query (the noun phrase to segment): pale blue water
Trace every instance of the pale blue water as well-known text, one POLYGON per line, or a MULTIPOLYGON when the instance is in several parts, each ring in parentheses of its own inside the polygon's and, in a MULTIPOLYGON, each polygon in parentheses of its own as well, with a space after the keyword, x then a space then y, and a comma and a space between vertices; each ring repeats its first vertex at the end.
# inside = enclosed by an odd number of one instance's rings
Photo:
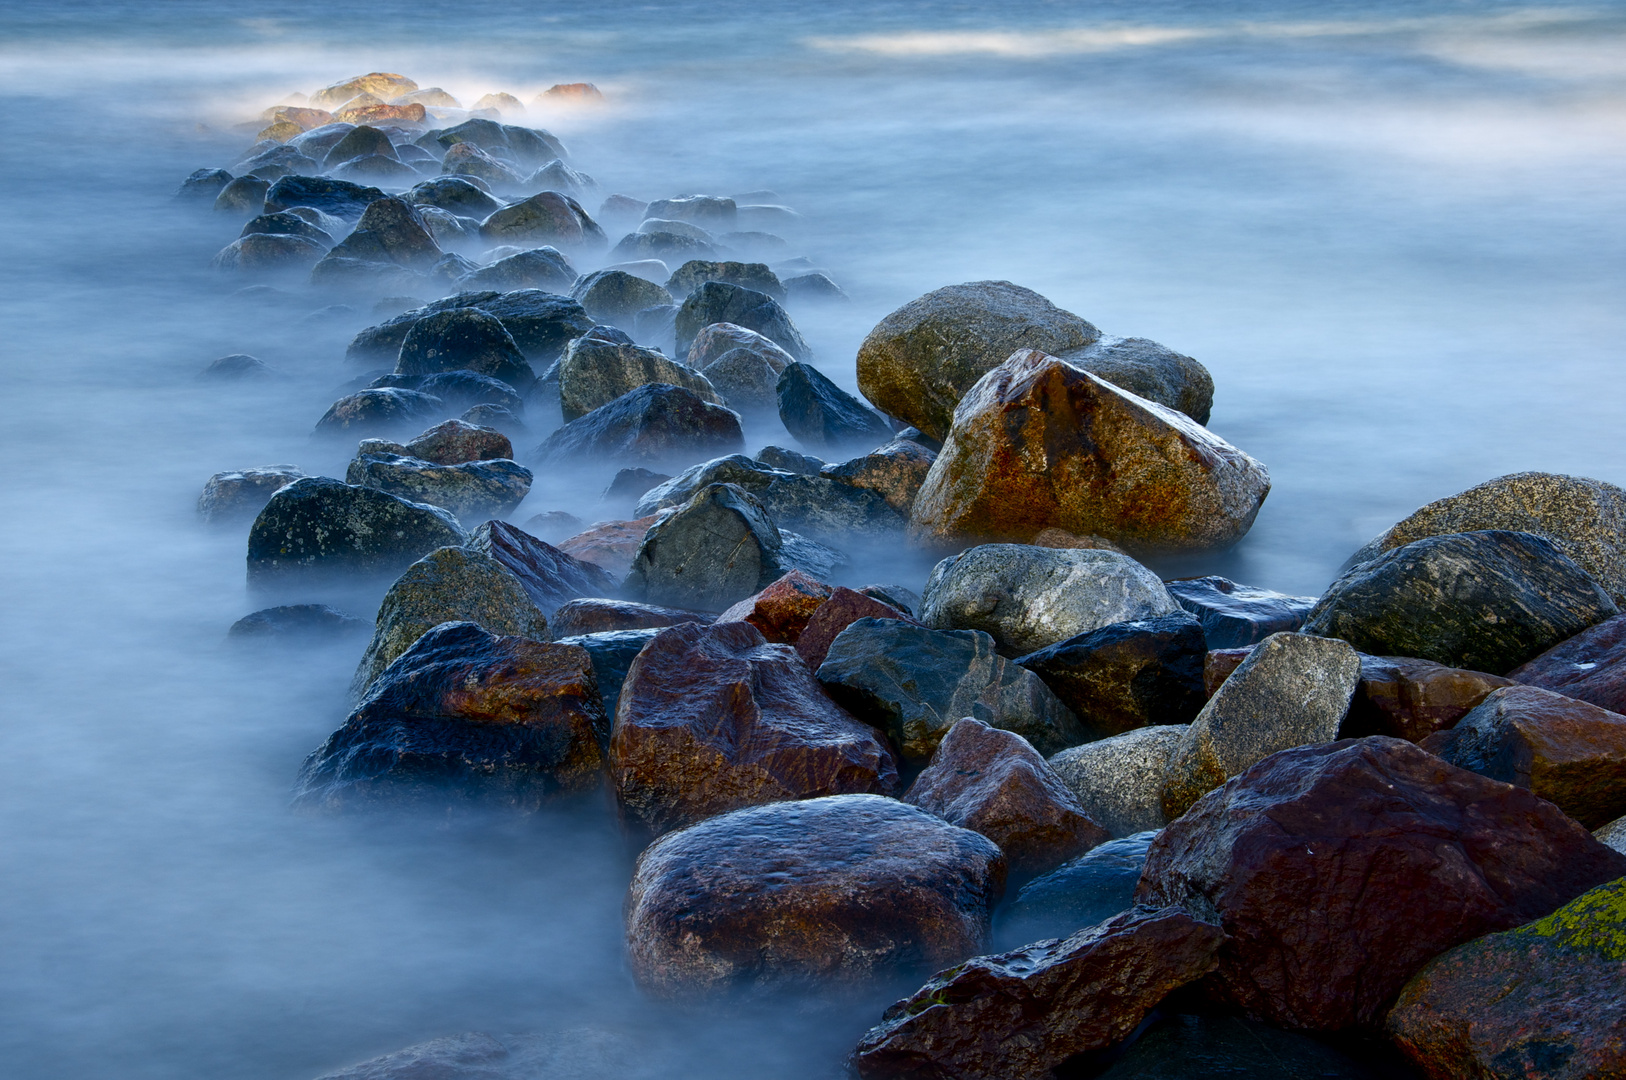
MULTIPOLYGON (((165 200, 192 168, 228 163, 247 139, 222 132, 285 94, 380 68, 469 95, 590 79, 611 96, 608 109, 547 119, 606 188, 645 197, 771 187, 808 217, 797 245, 849 289, 850 309, 801 319, 825 369, 851 387, 855 344, 882 315, 931 287, 1001 277, 1035 288, 1111 333, 1151 337, 1202 359, 1218 383, 1212 428, 1268 464, 1276 485, 1253 532, 1235 552, 1192 563, 1259 585, 1317 593, 1356 546, 1418 504, 1504 472, 1537 467, 1626 481, 1620 368, 1626 331, 1626 6, 1379 4, 822 4, 283 5, 251 12, 202 3, 72 4, 0 9, 1 160, 0 451, 0 1058, 15 1077, 300 1078, 434 1035, 469 1029, 543 1031, 580 1023, 624 1024, 662 1037, 673 1074, 827 1076, 888 994, 824 1011, 791 1008, 678 1016, 642 1003, 619 966, 620 902, 631 855, 600 814, 522 824, 322 821, 289 816, 286 789, 299 761, 343 716, 342 689, 359 650, 255 658, 221 648, 224 627, 254 606, 242 587, 243 530, 203 530, 190 505, 210 472, 283 461, 333 473, 345 457, 305 436, 342 381, 347 334, 228 309, 203 264, 236 230, 165 200), (192 379, 210 358, 254 351, 294 375, 272 390, 220 392, 192 379)), ((875 565, 873 577, 925 576, 907 563, 875 565)))

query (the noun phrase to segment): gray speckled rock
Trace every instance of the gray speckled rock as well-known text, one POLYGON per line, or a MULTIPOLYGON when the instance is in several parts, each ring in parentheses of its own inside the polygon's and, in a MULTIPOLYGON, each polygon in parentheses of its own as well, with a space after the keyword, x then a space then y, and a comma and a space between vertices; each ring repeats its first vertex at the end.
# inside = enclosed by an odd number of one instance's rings
POLYGON ((606 269, 581 277, 570 292, 593 319, 629 329, 637 312, 649 307, 673 304, 673 296, 661 286, 623 270, 606 269))
POLYGON ((564 602, 580 597, 607 597, 618 592, 619 581, 599 566, 578 559, 506 522, 491 520, 472 530, 467 545, 470 549, 490 555, 516 578, 540 610, 551 619, 554 611, 564 602))
POLYGON ((795 568, 786 558, 777 524, 758 500, 737 485, 716 482, 699 490, 680 510, 647 529, 624 587, 629 598, 659 605, 718 612, 760 590, 795 568))
POLYGON ((1186 731, 1186 725, 1163 725, 1139 728, 1120 735, 1071 747, 1050 757, 1050 764, 1089 814, 1117 837, 1162 828, 1166 821, 1161 806, 1161 789, 1168 764, 1186 731))
POLYGON ((613 338, 603 332, 604 328, 596 328, 569 344, 557 368, 562 418, 568 423, 644 385, 663 384, 683 387, 710 404, 721 405, 722 400, 705 376, 668 358, 658 351, 613 338))
POLYGON ((1304 634, 1280 633, 1267 637, 1229 677, 1184 732, 1164 775, 1161 797, 1162 812, 1171 820, 1180 816, 1203 795, 1270 755, 1293 747, 1334 741, 1360 678, 1360 657, 1346 642, 1304 634))
POLYGON ((577 275, 567 256, 549 245, 511 255, 465 273, 456 279, 456 286, 462 290, 501 290, 505 292, 537 289, 552 294, 566 293, 575 285, 577 275))
POLYGON ((1032 348, 1055 354, 1084 347, 1098 340, 1101 333, 1086 320, 1056 307, 1036 292, 1004 281, 982 281, 936 289, 894 311, 872 330, 860 347, 857 360, 859 389, 883 413, 905 420, 935 440, 947 437, 957 403, 980 378, 1020 349, 1032 348))
POLYGON ((468 370, 500 380, 523 392, 536 380, 534 372, 512 336, 496 316, 475 308, 458 308, 426 315, 413 323, 403 339, 397 359, 396 372, 405 375, 428 375, 459 370, 468 370))
POLYGON ((715 280, 700 285, 684 300, 677 313, 675 326, 677 355, 686 355, 690 345, 701 329, 714 323, 727 322, 761 333, 781 347, 796 360, 805 361, 811 356, 808 347, 790 317, 770 295, 715 280))
POLYGON ((414 501, 442 507, 463 518, 506 515, 518 507, 530 490, 532 479, 531 471, 510 460, 499 459, 442 465, 413 457, 384 453, 362 453, 352 460, 347 470, 346 483, 378 489, 414 501))
POLYGON ((1594 830, 1594 835, 1600 842, 1616 851, 1626 854, 1626 815, 1594 830))
POLYGON ((1150 618, 1179 609, 1158 576, 1127 555, 1096 549, 1058 549, 1016 544, 991 544, 975 547, 937 563, 923 593, 922 622, 937 629, 974 629, 990 633, 1006 655, 1021 655, 1112 623, 1150 618))
POLYGON ((255 520, 248 537, 248 573, 251 584, 263 584, 324 574, 367 574, 396 573, 434 548, 463 543, 466 537, 456 518, 444 509, 407 501, 390 494, 324 477, 304 477, 278 490, 255 520))
POLYGON ((278 490, 307 475, 293 465, 274 465, 258 468, 217 473, 210 477, 199 496, 197 507, 199 515, 206 521, 212 523, 229 522, 253 517, 259 513, 278 490))
POLYGON ((1145 338, 1125 338, 1106 336, 1082 349, 1069 351, 1062 358, 1133 394, 1184 413, 1198 423, 1206 425, 1210 417, 1214 388, 1212 376, 1198 361, 1145 338))
POLYGON ((1488 530, 1426 537, 1358 565, 1333 582, 1305 622, 1304 632, 1343 639, 1370 655, 1416 657, 1455 667, 1502 675, 1588 627, 1618 613, 1617 605, 1597 582, 1547 540, 1532 533, 1488 530))
POLYGON ((888 535, 902 536, 908 520, 873 491, 839 483, 821 476, 792 475, 774 478, 760 498, 782 527, 833 543, 840 543, 848 536, 878 537, 888 535))
POLYGON ((1354 564, 1370 561, 1389 551, 1425 537, 1483 530, 1514 530, 1542 536, 1591 575, 1619 603, 1626 599, 1626 491, 1612 484, 1581 477, 1539 472, 1524 472, 1502 476, 1424 506, 1364 546, 1350 561, 1354 564))

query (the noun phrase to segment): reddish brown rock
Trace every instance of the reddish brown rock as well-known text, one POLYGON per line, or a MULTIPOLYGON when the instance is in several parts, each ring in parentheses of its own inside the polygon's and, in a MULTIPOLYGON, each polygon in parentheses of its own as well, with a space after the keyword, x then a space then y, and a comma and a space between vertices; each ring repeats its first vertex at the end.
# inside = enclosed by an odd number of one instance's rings
POLYGON ((755 594, 735 604, 716 617, 719 623, 747 622, 757 628, 768 641, 783 644, 795 644, 817 609, 832 596, 832 587, 799 570, 792 570, 755 594))
POLYGON ((1404 740, 1374 737, 1292 748, 1267 758, 1200 800, 1153 842, 1137 893, 1139 902, 1213 912, 1229 937, 1209 984, 1214 994, 1256 1018, 1288 1028, 1332 1030, 1376 1023, 1399 990, 1428 960, 1454 945, 1549 914, 1585 890, 1626 873, 1626 857, 1606 847, 1550 803, 1526 791, 1462 770, 1404 740))
POLYGON ((1013 877, 1028 878, 1043 873, 1111 838, 1109 833, 1087 815, 1067 786, 1025 739, 1014 733, 997 729, 971 716, 958 720, 939 744, 928 764, 904 795, 902 800, 940 816, 950 823, 985 835, 1004 851, 1013 877))
POLYGON ((1626 713, 1626 614, 1610 618, 1571 637, 1510 672, 1509 677, 1513 682, 1540 687, 1617 712, 1626 713))
POLYGON ((1204 692, 1210 699, 1219 688, 1252 652, 1253 646, 1216 650, 1211 650, 1206 654, 1204 662, 1204 692))
POLYGON ((425 431, 405 445, 406 455, 442 465, 453 465, 469 462, 502 459, 512 460, 514 456, 512 444, 508 437, 496 429, 473 424, 453 418, 425 431))
POLYGON ((1588 829, 1596 829, 1626 814, 1626 716, 1535 687, 1513 686, 1495 690, 1451 729, 1423 739, 1422 747, 1461 768, 1532 791, 1553 803, 1588 829))
POLYGON ((628 630, 662 628, 688 622, 706 625, 716 620, 713 614, 603 598, 593 597, 572 600, 560 606, 550 619, 550 627, 555 637, 628 630))
POLYGON ((1223 935, 1219 928, 1175 907, 1160 909, 1134 908, 1067 938, 1042 941, 1005 954, 978 957, 936 976, 913 996, 888 1008, 881 1023, 863 1036, 849 1061, 858 1075, 869 1080, 1043 1080, 1068 1057, 1121 1042, 1171 992, 1211 972, 1223 935))
POLYGON ((579 560, 597 565, 619 581, 624 579, 629 572, 647 530, 659 519, 660 515, 652 515, 641 519, 597 522, 584 531, 559 543, 558 549, 579 560))
POLYGON ((795 647, 810 669, 816 671, 826 658, 831 644, 841 632, 858 619, 870 617, 901 620, 912 624, 917 621, 893 606, 859 592, 837 586, 828 598, 816 608, 795 640, 795 647))
POLYGON ((658 833, 738 808, 778 801, 847 793, 894 794, 898 783, 897 766, 883 737, 830 701, 791 647, 768 643, 750 623, 731 622, 705 627, 689 622, 660 631, 633 661, 621 689, 612 739, 612 774, 628 818, 658 833))
POLYGON ((1405 657, 1375 657, 1362 654, 1360 681, 1340 733, 1347 738, 1379 734, 1419 742, 1436 732, 1450 728, 1498 687, 1511 685, 1511 680, 1485 673, 1449 667, 1431 661, 1405 657))
POLYGON ((848 461, 824 466, 819 474, 853 486, 875 491, 891 506, 902 514, 908 514, 936 456, 930 449, 910 439, 895 439, 868 454, 848 461))
POLYGON ((756 985, 827 983, 864 984, 911 969, 933 969, 957 962, 985 947, 991 910, 1003 891, 1005 860, 993 842, 898 801, 873 795, 842 795, 749 808, 718 816, 660 838, 640 855, 625 905, 629 961, 635 977, 649 991, 668 996, 756 985))
POLYGON ((600 566, 577 558, 536 538, 505 522, 493 520, 482 525, 472 533, 468 545, 472 549, 485 552, 516 577, 526 593, 544 614, 550 614, 563 602, 581 596, 601 596, 616 590, 619 582, 600 566))
POLYGON ((979 541, 1031 542, 1042 529, 1058 528, 1079 536, 1100 536, 1138 556, 1230 546, 1247 533, 1271 485, 1264 466, 1179 413, 1128 393, 1067 362, 1032 349, 1022 349, 980 379, 961 400, 947 438, 920 491, 912 510, 911 529, 918 540, 933 545, 979 541))

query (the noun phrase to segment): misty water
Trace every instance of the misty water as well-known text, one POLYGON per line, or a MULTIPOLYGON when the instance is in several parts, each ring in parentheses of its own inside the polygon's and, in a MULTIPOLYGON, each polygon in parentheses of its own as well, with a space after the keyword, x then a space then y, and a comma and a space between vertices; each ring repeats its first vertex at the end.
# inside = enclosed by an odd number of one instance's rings
MULTIPOLYGON (((823 371, 852 389, 857 342, 884 314, 933 287, 985 278, 1026 284, 1113 334, 1149 337, 1200 359, 1215 376, 1214 430, 1268 465, 1275 487, 1239 548, 1166 568, 1313 595, 1360 543, 1418 505, 1502 473, 1535 468, 1626 481, 1626 379, 1626 7, 1457 3, 743 4, 317 4, 288 1, 251 10, 204 2, 11 4, 0 10, 1 357, 0 428, 0 1070, 9 1076, 298 1080, 443 1033, 604 1027, 646 1038, 663 1075, 822 1077, 908 981, 835 1003, 800 999, 688 1009, 645 1001, 621 962, 621 903, 634 852, 598 805, 527 820, 293 815, 288 790, 300 762, 345 716, 345 687, 364 643, 283 652, 226 648, 225 628, 262 603, 245 589, 245 526, 205 528, 193 505, 211 472, 280 463, 339 477, 354 447, 311 441, 311 426, 357 371, 343 347, 371 313, 306 320, 332 296, 285 308, 246 307, 206 265, 240 225, 168 198, 194 168, 229 166, 253 139, 231 129, 281 98, 371 70, 397 71, 468 100, 501 89, 527 100, 554 82, 594 81, 607 105, 525 117, 565 139, 575 167, 638 199, 770 189, 806 218, 791 243, 847 289, 849 305, 792 310, 823 371), (206 362, 232 351, 256 354, 287 373, 281 382, 225 387, 196 379, 206 362)), ((592 521, 602 477, 548 475, 512 519, 562 507, 592 521)), ((928 564, 899 552, 859 557, 848 578, 922 586, 928 564)), ((759 425, 748 449, 789 437, 759 425)))

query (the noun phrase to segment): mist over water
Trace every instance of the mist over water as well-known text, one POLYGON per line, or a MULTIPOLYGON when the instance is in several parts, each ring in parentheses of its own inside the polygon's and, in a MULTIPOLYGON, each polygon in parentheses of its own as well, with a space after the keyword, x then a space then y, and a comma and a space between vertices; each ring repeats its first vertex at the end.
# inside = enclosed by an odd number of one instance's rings
MULTIPOLYGON (((242 305, 206 265, 241 225, 168 199, 194 168, 229 166, 253 139, 229 130, 276 100, 370 70, 396 71, 469 100, 494 89, 529 98, 553 82, 595 81, 609 104, 518 119, 556 132, 603 189, 644 198, 771 189, 806 218, 792 243, 849 291, 846 308, 791 308, 823 371, 852 390, 857 342, 886 312, 939 285, 1001 277, 1032 288, 1112 334, 1149 337, 1202 360, 1217 383, 1211 428, 1270 467, 1275 488, 1238 549, 1159 569, 1217 573, 1290 592, 1319 593, 1355 547, 1418 505, 1502 473, 1533 468, 1626 481, 1621 368, 1626 316, 1626 5, 1033 3, 1010 13, 953 4, 502 5, 281 5, 237 18, 208 3, 79 3, 0 12, 0 73, 7 151, 0 159, 0 349, 6 383, 0 397, 0 1059, 11 1076, 298 1080, 443 1033, 609 1026, 654 1040, 665 1075, 824 1077, 903 985, 847 1000, 684 1011, 641 999, 621 965, 621 901, 634 855, 597 804, 526 819, 310 818, 287 810, 297 765, 345 716, 345 688, 364 644, 279 651, 228 649, 225 628, 263 602, 244 588, 245 525, 207 529, 194 515, 196 495, 211 472, 281 463, 340 477, 354 446, 311 441, 310 427, 360 369, 344 361, 344 345, 373 315, 306 321, 329 297, 284 310, 242 305), (249 351, 288 374, 276 382, 221 387, 196 380, 206 362, 249 351)), ((603 477, 542 476, 513 521, 554 508, 593 520, 603 477)), ((923 559, 855 550, 851 580, 924 584, 923 559)), ((764 425, 747 433, 749 451, 789 437, 764 425)))

